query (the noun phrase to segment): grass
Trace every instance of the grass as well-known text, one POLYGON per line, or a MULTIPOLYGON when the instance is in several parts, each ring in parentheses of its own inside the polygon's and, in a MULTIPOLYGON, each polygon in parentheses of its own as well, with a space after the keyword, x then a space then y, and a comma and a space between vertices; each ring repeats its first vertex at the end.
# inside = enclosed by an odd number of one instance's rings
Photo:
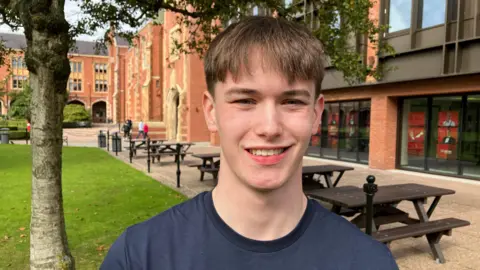
MULTIPOLYGON (((108 249, 116 238, 129 226, 147 219, 185 200, 186 197, 169 188, 162 185, 145 174, 114 158, 104 151, 94 148, 64 147, 63 156, 63 189, 65 216, 69 245, 75 259, 77 269, 98 269, 108 249)), ((0 145, 0 269, 28 269, 29 259, 29 237, 31 182, 31 147, 24 145, 0 145)))

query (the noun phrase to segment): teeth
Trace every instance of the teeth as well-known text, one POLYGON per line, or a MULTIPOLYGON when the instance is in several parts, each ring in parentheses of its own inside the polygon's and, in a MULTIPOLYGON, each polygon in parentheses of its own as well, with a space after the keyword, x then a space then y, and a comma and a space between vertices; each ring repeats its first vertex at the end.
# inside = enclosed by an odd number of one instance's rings
POLYGON ((250 149, 249 152, 254 155, 259 156, 267 156, 278 155, 285 151, 284 147, 279 149, 271 149, 267 150, 263 149, 250 149))

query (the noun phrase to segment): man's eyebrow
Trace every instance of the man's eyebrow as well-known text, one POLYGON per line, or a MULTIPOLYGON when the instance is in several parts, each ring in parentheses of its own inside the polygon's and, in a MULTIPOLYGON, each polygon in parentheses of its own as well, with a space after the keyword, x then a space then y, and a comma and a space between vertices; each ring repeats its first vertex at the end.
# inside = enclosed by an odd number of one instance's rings
POLYGON ((283 96, 292 97, 297 97, 302 96, 310 99, 311 95, 310 91, 302 89, 298 89, 296 90, 290 90, 286 91, 282 94, 283 96))
POLYGON ((225 92, 225 96, 240 95, 251 95, 258 94, 258 91, 254 89, 242 88, 237 88, 236 87, 228 89, 226 93, 225 92))
MULTIPOLYGON (((258 95, 260 92, 258 90, 246 88, 241 88, 233 87, 235 88, 228 89, 226 93, 225 92, 225 96, 242 95, 258 95)), ((284 92, 280 95, 290 97, 305 97, 310 99, 311 95, 310 91, 303 89, 296 89, 292 90, 288 90, 284 92)))

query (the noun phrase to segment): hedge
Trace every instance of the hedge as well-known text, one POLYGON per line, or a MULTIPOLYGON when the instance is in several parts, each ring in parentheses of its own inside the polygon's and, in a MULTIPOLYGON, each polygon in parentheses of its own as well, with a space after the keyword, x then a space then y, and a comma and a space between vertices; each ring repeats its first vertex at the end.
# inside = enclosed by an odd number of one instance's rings
POLYGON ((9 131, 9 140, 17 140, 26 139, 30 139, 30 133, 29 133, 25 131, 9 131))

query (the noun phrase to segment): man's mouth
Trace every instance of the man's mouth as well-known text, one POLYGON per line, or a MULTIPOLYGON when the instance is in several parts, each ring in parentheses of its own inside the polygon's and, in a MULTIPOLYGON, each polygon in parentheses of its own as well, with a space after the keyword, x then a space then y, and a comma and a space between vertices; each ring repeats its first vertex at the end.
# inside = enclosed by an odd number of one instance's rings
POLYGON ((247 151, 251 154, 255 156, 272 156, 279 155, 286 151, 289 147, 285 147, 287 148, 266 149, 248 149, 247 151))

